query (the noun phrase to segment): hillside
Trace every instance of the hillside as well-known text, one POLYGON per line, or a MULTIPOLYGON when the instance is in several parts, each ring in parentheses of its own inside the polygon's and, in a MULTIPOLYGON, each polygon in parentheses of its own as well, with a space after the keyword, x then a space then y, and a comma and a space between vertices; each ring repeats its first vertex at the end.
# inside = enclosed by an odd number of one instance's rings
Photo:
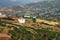
POLYGON ((40 17, 45 18, 52 18, 60 20, 60 0, 55 0, 51 1, 46 1, 40 2, 29 4, 26 5, 32 10, 30 11, 33 11, 37 13, 35 14, 39 13, 40 17), (33 10, 34 8, 35 10, 36 11, 33 10))
POLYGON ((45 18, 50 19, 48 18, 53 19, 60 20, 60 0, 55 0, 51 1, 43 1, 39 2, 41 1, 37 2, 24 5, 14 6, 5 7, 0 9, 3 14, 7 13, 5 14, 10 15, 15 15, 15 17, 17 13, 18 16, 22 16, 23 14, 23 17, 26 13, 26 15, 29 14, 30 16, 35 15, 33 16, 38 16, 38 14, 40 18, 44 18, 47 19, 45 18))
POLYGON ((45 1, 34 3, 28 4, 28 6, 38 7, 45 8, 52 7, 50 8, 54 7, 53 8, 55 7, 60 8, 59 5, 60 7, 60 0, 55 0, 51 1, 45 1))
POLYGON ((19 21, 8 18, 1 18, 0 23, 0 32, 5 33, 11 35, 11 40, 60 40, 60 26, 55 26, 49 25, 45 23, 39 23, 27 22, 23 24, 18 23, 18 22, 19 21))

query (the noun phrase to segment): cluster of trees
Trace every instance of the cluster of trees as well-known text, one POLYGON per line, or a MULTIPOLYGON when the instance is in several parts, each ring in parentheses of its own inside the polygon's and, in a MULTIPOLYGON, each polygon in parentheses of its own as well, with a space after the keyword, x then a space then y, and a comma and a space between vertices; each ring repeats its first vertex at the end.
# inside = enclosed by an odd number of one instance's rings
POLYGON ((8 20, 13 20, 14 22, 14 19, 7 17, 8 18, 3 18, 1 19, 8 20))

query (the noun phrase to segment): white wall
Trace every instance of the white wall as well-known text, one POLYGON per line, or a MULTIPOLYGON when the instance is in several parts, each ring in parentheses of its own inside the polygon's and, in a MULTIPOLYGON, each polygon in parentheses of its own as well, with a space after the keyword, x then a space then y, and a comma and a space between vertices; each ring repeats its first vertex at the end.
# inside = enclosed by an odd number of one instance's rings
POLYGON ((24 19, 18 19, 19 23, 25 23, 26 20, 24 19))

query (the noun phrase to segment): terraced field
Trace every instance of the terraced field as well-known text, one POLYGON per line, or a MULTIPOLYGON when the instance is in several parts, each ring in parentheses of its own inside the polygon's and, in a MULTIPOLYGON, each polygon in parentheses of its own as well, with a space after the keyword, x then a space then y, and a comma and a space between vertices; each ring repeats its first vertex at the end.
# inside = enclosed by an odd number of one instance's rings
POLYGON ((1 19, 0 22, 0 32, 1 32, 11 35, 11 40, 60 40, 60 26, 59 25, 55 26, 49 25, 42 23, 32 23, 34 22, 30 23, 19 24, 18 21, 10 19, 9 20, 7 19, 1 19))

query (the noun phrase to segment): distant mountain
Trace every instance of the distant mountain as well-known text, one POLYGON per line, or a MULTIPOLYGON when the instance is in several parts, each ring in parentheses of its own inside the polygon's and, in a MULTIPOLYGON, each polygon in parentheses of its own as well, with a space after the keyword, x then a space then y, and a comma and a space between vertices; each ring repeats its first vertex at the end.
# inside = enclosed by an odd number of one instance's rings
POLYGON ((56 18, 60 20, 60 0, 55 0, 51 1, 44 1, 35 3, 27 4, 31 9, 36 8, 42 9, 38 11, 37 11, 40 15, 41 17, 46 18, 56 18))
POLYGON ((28 6, 37 7, 45 8, 50 7, 55 7, 60 8, 60 0, 54 0, 52 1, 45 1, 34 3, 28 4, 28 6))
MULTIPOLYGON (((33 3, 31 3, 27 1, 25 0, 27 2, 24 2, 25 3, 30 3, 30 4, 23 5, 17 6, 18 4, 22 4, 23 2, 21 2, 21 0, 19 1, 13 1, 15 2, 11 1, 13 2, 7 0, 5 1, 0 1, 0 5, 3 6, 10 6, 11 5, 13 7, 9 7, 5 9, 4 7, 5 10, 4 11, 7 9, 12 9, 10 10, 17 11, 20 15, 20 10, 22 15, 22 12, 24 14, 25 13, 32 13, 30 14, 34 13, 35 15, 39 15, 36 13, 39 13, 41 17, 49 18, 50 17, 51 18, 52 17, 60 19, 60 0, 47 1, 41 1, 33 3), (34 10, 37 9, 39 10, 34 10), (5 3, 5 4, 4 5, 4 3, 5 3), (27 12, 27 11, 28 11, 29 12, 27 12)), ((11 14, 12 14, 12 13, 11 12, 11 14)))

